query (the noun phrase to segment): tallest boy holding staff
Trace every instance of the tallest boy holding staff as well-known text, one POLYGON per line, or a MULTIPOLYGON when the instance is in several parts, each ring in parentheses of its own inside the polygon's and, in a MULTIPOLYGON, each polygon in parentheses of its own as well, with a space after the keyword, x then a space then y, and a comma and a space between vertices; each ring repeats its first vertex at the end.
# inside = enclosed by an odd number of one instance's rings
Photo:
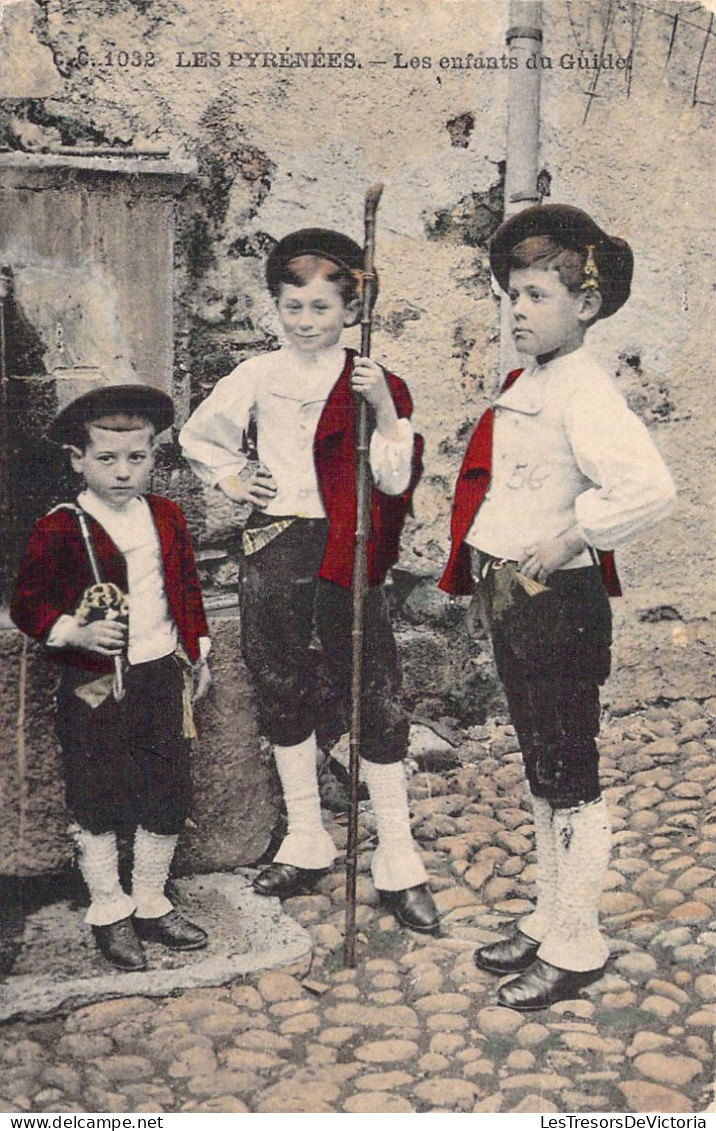
POLYGON ((399 537, 420 472, 420 441, 410 425, 411 401, 406 385, 373 361, 339 345, 341 333, 359 320, 363 251, 353 240, 338 232, 316 228, 297 231, 283 238, 269 255, 266 270, 268 289, 276 301, 285 344, 280 349, 249 359, 223 378, 182 429, 179 442, 198 477, 237 503, 250 502, 255 507, 245 530, 241 575, 241 628, 243 653, 257 693, 260 728, 272 743, 288 817, 288 832, 271 863, 253 882, 258 893, 286 898, 312 886, 335 859, 335 845, 322 824, 316 770, 316 679, 309 650, 314 629, 321 642, 330 678, 344 705, 349 701, 351 684, 352 573, 356 523, 355 446, 355 395, 364 396, 372 410, 375 426, 369 448, 373 481, 365 620, 363 768, 376 818, 379 843, 371 864, 374 884, 401 924, 426 933, 437 931, 438 917, 423 865, 411 835, 403 760, 407 747, 409 723, 400 703, 400 668, 382 583, 397 558, 399 537), (252 412, 257 424, 259 463, 240 454, 252 412))
POLYGON ((533 808, 537 851, 537 904, 512 937, 477 950, 476 965, 492 973, 517 975, 498 990, 498 1003, 522 1011, 536 1010, 572 996, 602 974, 609 952, 598 925, 599 903, 610 852, 610 826, 598 774, 599 687, 610 672, 611 617, 608 596, 619 593, 610 550, 646 530, 669 512, 674 500, 673 483, 644 425, 628 408, 613 379, 588 354, 582 345, 589 325, 616 312, 629 296, 634 258, 627 243, 602 231, 585 212, 558 204, 528 208, 503 223, 491 242, 490 259, 493 274, 509 296, 514 340, 526 367, 510 374, 493 408, 484 414, 470 442, 457 482, 451 525, 452 553, 439 586, 453 595, 474 592, 492 639, 496 663, 521 748, 533 808))

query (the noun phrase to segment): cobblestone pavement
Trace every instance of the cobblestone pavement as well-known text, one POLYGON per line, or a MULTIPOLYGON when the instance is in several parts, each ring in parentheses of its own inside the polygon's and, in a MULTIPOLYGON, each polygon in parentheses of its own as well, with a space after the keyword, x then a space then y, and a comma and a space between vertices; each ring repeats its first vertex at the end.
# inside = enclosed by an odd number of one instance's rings
MULTIPOLYGON (((528 1016, 492 1004, 497 979, 474 968, 474 946, 496 939, 528 905, 535 873, 532 830, 513 730, 500 719, 462 735, 451 770, 417 772, 410 781, 414 822, 442 915, 442 937, 425 938, 403 930, 380 908, 367 871, 374 828, 369 810, 362 812, 358 889, 358 965, 354 971, 342 968, 343 876, 340 868, 323 880, 316 892, 285 904, 314 938, 314 957, 310 970, 274 971, 216 989, 189 990, 162 1000, 138 997, 101 1002, 50 1020, 8 1023, 0 1032, 0 1108, 5 1112, 398 1112, 704 1112, 713 1102, 714 949, 716 942, 712 803, 716 800, 716 768, 709 730, 714 702, 685 701, 606 721, 601 740, 603 776, 614 828, 614 851, 601 911, 613 954, 605 976, 576 999, 528 1016)), ((332 823, 336 840, 345 844, 345 821, 339 814, 332 823)))

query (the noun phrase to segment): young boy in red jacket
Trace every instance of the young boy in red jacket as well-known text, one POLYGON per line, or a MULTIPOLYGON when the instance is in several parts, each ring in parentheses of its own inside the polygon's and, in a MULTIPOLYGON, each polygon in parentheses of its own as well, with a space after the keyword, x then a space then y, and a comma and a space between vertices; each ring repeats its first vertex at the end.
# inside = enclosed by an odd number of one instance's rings
POLYGON ((171 398, 152 387, 137 384, 106 386, 83 395, 58 414, 49 437, 68 450, 73 470, 83 477, 85 485, 74 504, 61 504, 35 524, 19 568, 10 614, 20 630, 42 643, 61 667, 56 722, 62 750, 68 807, 74 819, 79 866, 92 900, 86 916, 103 956, 120 969, 141 970, 147 965, 140 939, 185 951, 206 946, 207 934, 175 911, 164 890, 180 831, 189 812, 192 681, 197 699, 207 691, 211 679, 206 663, 210 642, 186 523, 180 508, 166 498, 146 493, 157 435, 172 425, 174 414, 171 398), (118 870, 117 831, 134 829, 131 895, 123 891, 118 870))
POLYGON ((520 1011, 537 1010, 575 994, 603 973, 609 950, 598 924, 599 901, 610 852, 609 818, 598 775, 599 689, 610 669, 611 615, 607 593, 619 593, 609 549, 622 545, 667 515, 675 500, 672 480, 642 422, 630 411, 614 381, 589 355, 582 344, 589 325, 616 312, 628 298, 634 261, 626 241, 605 234, 586 213, 566 204, 530 207, 504 222, 489 247, 492 272, 509 296, 514 340, 527 365, 509 376, 492 409, 483 416, 471 440, 457 482, 451 525, 452 553, 439 587, 452 594, 474 593, 492 638, 496 664, 520 743, 533 808, 537 851, 537 905, 510 938, 477 950, 476 965, 492 973, 517 975, 498 990, 498 1003, 520 1011))
POLYGON ((284 337, 282 348, 245 361, 216 385, 179 434, 186 456, 197 475, 236 503, 251 503, 254 509, 245 531, 241 578, 242 650, 257 692, 261 730, 272 742, 288 816, 288 833, 271 864, 253 883, 258 893, 286 898, 311 885, 334 860, 336 847, 322 824, 316 772, 316 689, 309 649, 314 629, 320 639, 332 681, 345 705, 349 701, 351 677, 351 584, 355 535, 355 393, 367 399, 375 418, 369 454, 373 480, 365 628, 363 769, 376 816, 379 843, 372 862, 374 884, 401 923, 420 932, 435 932, 439 922, 424 868, 411 836, 404 767, 409 725, 400 703, 400 669, 383 586, 386 571, 397 561, 399 536, 420 471, 420 444, 409 421, 412 405, 406 384, 374 362, 340 346, 341 333, 359 319, 363 250, 344 234, 324 229, 303 229, 282 239, 267 259, 267 284, 276 302, 284 337), (257 424, 259 462, 249 461, 240 453, 251 414, 257 424))

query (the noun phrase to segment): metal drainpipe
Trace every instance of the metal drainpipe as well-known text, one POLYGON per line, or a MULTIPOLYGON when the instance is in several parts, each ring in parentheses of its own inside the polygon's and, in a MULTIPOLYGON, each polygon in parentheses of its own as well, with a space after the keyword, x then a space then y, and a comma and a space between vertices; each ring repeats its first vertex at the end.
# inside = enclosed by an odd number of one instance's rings
POLYGON ((14 517, 11 512, 10 492, 11 476, 10 462, 11 458, 10 445, 11 434, 9 416, 9 388, 7 322, 7 302, 12 292, 12 279, 8 268, 4 267, 0 269, 0 518, 4 532, 2 549, 0 553, 0 574, 4 591, 0 596, 0 599, 9 601, 9 594, 12 581, 9 575, 11 559, 11 547, 15 544, 14 527, 14 517))
MULTIPOLYGON (((539 147, 540 80, 541 70, 539 66, 528 67, 527 63, 531 56, 540 56, 542 49, 542 0, 510 0, 510 26, 506 34, 506 42, 512 56, 518 60, 518 67, 510 71, 508 83, 508 110, 505 194, 505 218, 539 201, 537 186, 539 147)), ((512 341, 509 325, 509 300, 503 295, 501 306, 500 367, 499 384, 503 382, 507 373, 521 363, 512 341)))

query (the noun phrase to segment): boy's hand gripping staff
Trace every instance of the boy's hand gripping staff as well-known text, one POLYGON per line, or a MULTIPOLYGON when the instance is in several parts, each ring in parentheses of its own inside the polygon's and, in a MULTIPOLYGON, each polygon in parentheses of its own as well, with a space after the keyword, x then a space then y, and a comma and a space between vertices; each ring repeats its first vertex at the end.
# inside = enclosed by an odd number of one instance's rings
MULTIPOLYGON (((128 599, 115 584, 103 581, 85 513, 81 508, 73 504, 64 503, 53 509, 58 510, 62 509, 69 510, 76 514, 89 560, 94 583, 84 591, 81 602, 74 614, 79 623, 84 624, 100 618, 126 621, 128 617, 128 599)), ((122 658, 116 655, 113 659, 114 675, 112 693, 116 701, 122 700, 125 693, 123 678, 122 658)))
MULTIPOLYGON (((354 562, 352 580, 353 602, 352 629, 352 673, 349 759, 350 803, 346 857, 346 919, 344 949, 344 966, 355 967, 355 933, 357 854, 357 827, 361 734, 364 605, 367 582, 367 546, 370 518, 371 476, 369 462, 370 431, 368 405, 364 397, 356 395, 356 497, 357 505, 354 562)), ((361 326, 361 356, 370 357, 372 307, 375 295, 376 279, 374 264, 376 213, 383 190, 382 183, 370 187, 366 193, 364 212, 365 230, 361 326)))
MULTIPOLYGON (((85 515, 81 509, 77 508, 78 519, 82 534, 87 550, 95 583, 91 588, 101 608, 101 615, 110 619, 127 615, 127 602, 120 590, 114 584, 103 582, 85 515)), ((121 700, 124 696, 122 660, 120 656, 115 656, 113 660, 114 668, 114 677, 113 696, 116 701, 121 700)), ((86 599, 91 590, 85 592, 86 599)))

